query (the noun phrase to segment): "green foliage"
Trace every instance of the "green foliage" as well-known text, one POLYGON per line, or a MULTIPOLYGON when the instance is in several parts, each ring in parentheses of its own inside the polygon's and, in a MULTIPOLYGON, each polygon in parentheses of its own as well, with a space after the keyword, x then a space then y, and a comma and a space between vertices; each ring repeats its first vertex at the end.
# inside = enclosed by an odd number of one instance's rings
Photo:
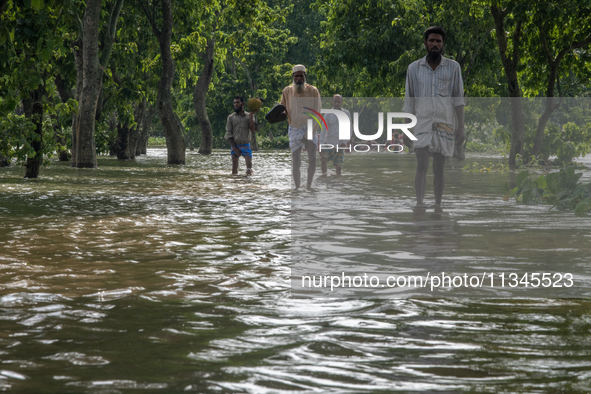
POLYGON ((263 137, 258 139, 257 141, 260 149, 289 149, 289 136, 279 136, 281 137, 276 137, 272 140, 267 137, 263 137))
MULTIPOLYGON (((215 39, 214 74, 207 95, 207 112, 214 132, 214 148, 228 148, 224 136, 227 115, 231 112, 234 95, 265 98, 264 105, 257 117, 260 129, 275 134, 275 142, 261 137, 259 144, 264 150, 286 140, 286 123, 266 124, 264 116, 280 99, 282 89, 291 82, 291 66, 297 62, 308 66, 308 81, 318 87, 324 97, 337 93, 347 96, 403 96, 407 65, 425 55, 422 32, 430 25, 441 25, 448 31, 445 53, 462 67, 466 96, 507 96, 508 90, 495 37, 490 9, 492 2, 467 2, 424 0, 403 0, 394 2, 349 0, 256 0, 248 2, 179 0, 174 6, 174 25, 171 49, 176 63, 176 74, 173 84, 173 105, 189 139, 197 146, 201 136, 193 102, 194 87, 204 67, 203 55, 208 40, 215 39)), ((44 90, 44 147, 47 153, 58 148, 51 133, 66 136, 75 104, 59 110, 57 104, 71 96, 76 84, 73 54, 85 5, 81 0, 32 0, 27 2, 9 1, 0 19, 0 49, 5 56, 0 61, 0 117, 2 121, 2 151, 24 160, 29 150, 21 139, 33 141, 28 122, 14 113, 36 88, 44 90), (61 95, 64 88, 71 94, 61 95)), ((112 55, 104 73, 100 106, 103 112, 96 124, 96 144, 98 152, 106 152, 115 140, 117 123, 135 124, 134 107, 145 98, 154 106, 161 68, 159 46, 145 12, 138 2, 124 2, 118 21, 115 40, 111 40, 103 26, 112 26, 110 17, 115 1, 103 2, 101 17, 101 54, 112 42, 112 55)), ((512 35, 518 19, 522 22, 521 60, 517 66, 519 82, 525 96, 534 97, 545 95, 549 78, 546 45, 553 58, 574 42, 582 42, 591 32, 591 14, 587 0, 574 0, 570 2, 536 0, 531 2, 501 2, 508 13, 505 19, 510 54, 514 45, 512 35), (547 35, 545 43, 540 35, 539 25, 547 35)), ((555 156, 554 164, 565 164, 591 150, 591 108, 563 110, 562 106, 550 118, 546 127, 540 160, 530 166, 542 168, 555 156), (576 114, 573 119, 560 115, 567 112, 576 114)), ((465 111, 468 152, 502 152, 511 144, 512 129, 510 100, 491 99, 467 104, 465 111)), ((588 45, 567 52, 561 59, 556 87, 556 96, 590 96, 591 52, 588 45)), ((523 155, 528 158, 542 106, 533 100, 524 109, 527 120, 523 155)), ((467 171, 505 171, 507 165, 474 164, 467 171)), ((154 136, 162 136, 157 114, 151 119, 154 136)), ((158 10, 158 2, 147 0, 142 3, 158 10)), ((158 11, 155 15, 157 26, 161 17, 158 11)))
MULTIPOLYGON (((517 175, 516 180, 517 187, 510 190, 509 194, 514 197, 516 201, 525 204, 533 205, 541 203, 552 204, 552 208, 556 208, 560 210, 574 210, 575 214, 582 215, 591 212, 591 182, 584 184, 578 182, 583 173, 575 173, 575 166, 562 167, 558 172, 545 175, 539 175, 535 179, 529 178, 529 171, 522 171, 517 175)), ((510 189, 507 183, 506 188, 510 189)))
POLYGON ((148 142, 148 146, 153 146, 151 147, 158 146, 166 146, 166 142, 164 137, 149 137, 148 142))
POLYGON ((548 131, 542 152, 542 157, 549 157, 551 154, 557 156, 553 163, 557 165, 566 165, 572 162, 575 158, 586 155, 591 149, 591 123, 588 123, 582 127, 572 122, 564 124, 561 130, 556 124, 548 124, 548 131))
MULTIPOLYGON (((43 132, 44 138, 42 142, 42 149, 36 152, 32 146, 32 142, 39 141, 40 137, 36 132, 36 125, 28 118, 23 115, 17 115, 13 113, 10 113, 0 119, 0 151, 9 161, 16 158, 17 164, 24 164, 27 158, 34 158, 38 156, 50 158, 58 149, 66 149, 57 142, 54 137, 55 121, 56 120, 47 115, 43 118, 43 132)), ((47 165, 49 161, 45 160, 42 164, 47 165)))

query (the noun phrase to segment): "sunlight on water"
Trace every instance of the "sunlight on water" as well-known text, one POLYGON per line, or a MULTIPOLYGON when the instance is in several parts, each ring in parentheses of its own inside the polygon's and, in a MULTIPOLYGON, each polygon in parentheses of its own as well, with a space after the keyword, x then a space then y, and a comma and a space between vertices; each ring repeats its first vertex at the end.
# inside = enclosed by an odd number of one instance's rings
MULTIPOLYGON (((226 150, 205 157, 189 152, 186 166, 167 166, 165 149, 150 149, 147 156, 126 162, 100 156, 98 170, 79 170, 54 162, 35 180, 22 180, 22 168, 0 169, 0 357, 0 389, 28 392, 124 392, 128 391, 260 393, 302 392, 481 391, 539 391, 541 387, 580 392, 591 390, 590 302, 581 300, 413 298, 409 299, 293 298, 290 285, 291 223, 305 217, 291 209, 290 158, 289 152, 263 152, 254 154, 255 176, 230 176, 230 160, 226 150)), ((450 231, 459 232, 467 254, 461 255, 450 249, 405 248, 383 252, 385 259, 420 262, 433 257, 477 261, 489 258, 486 231, 505 231, 505 243, 523 242, 518 256, 506 255, 511 262, 556 253, 580 264, 589 264, 589 245, 569 241, 586 228, 589 219, 547 211, 547 207, 525 207, 502 201, 501 189, 509 174, 473 174, 450 168, 446 192, 449 220, 412 219, 414 157, 401 155, 380 166, 383 182, 396 189, 396 200, 370 202, 368 210, 392 224, 387 230, 361 219, 343 217, 344 241, 312 246, 331 251, 333 265, 355 262, 349 255, 372 249, 369 245, 358 245, 351 224, 363 225, 367 233, 395 244, 411 234, 422 234, 424 242, 444 240, 450 231), (528 244, 519 234, 528 231, 549 242, 528 244), (491 208, 511 212, 510 216, 492 216, 491 208)), ((367 180, 348 174, 346 162, 344 178, 317 179, 315 193, 301 192, 306 198, 321 198, 327 190, 340 190, 343 196, 355 197, 354 190, 369 187, 367 180)), ((321 220, 311 231, 323 231, 321 220)))

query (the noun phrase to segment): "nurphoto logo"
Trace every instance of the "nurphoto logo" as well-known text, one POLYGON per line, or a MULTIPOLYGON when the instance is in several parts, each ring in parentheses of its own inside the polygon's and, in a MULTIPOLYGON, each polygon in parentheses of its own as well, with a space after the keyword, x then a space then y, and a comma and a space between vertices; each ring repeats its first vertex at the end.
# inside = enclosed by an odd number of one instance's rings
MULTIPOLYGON (((349 131, 351 128, 350 120, 346 113, 340 110, 334 109, 321 109, 320 113, 312 108, 304 107, 308 112, 302 112, 311 117, 307 122, 307 139, 313 139, 313 119, 318 124, 320 128, 324 127, 328 132, 328 125, 321 113, 333 114, 337 117, 339 126, 339 140, 347 140, 350 138, 349 131)), ((415 115, 409 113, 397 112, 388 112, 386 115, 386 138, 388 141, 392 140, 393 130, 400 130, 412 140, 416 142, 417 138, 408 130, 417 124, 417 119, 415 115), (411 119, 410 123, 394 123, 394 119, 411 119)), ((384 129, 384 112, 378 112, 378 129, 376 133, 368 135, 362 134, 359 129, 359 112, 353 112, 353 131, 356 137, 362 140, 375 140, 382 136, 384 129)), ((402 151, 402 146, 397 144, 388 145, 382 144, 378 144, 385 146, 388 151, 393 152, 397 152, 402 151), (390 147, 399 147, 399 150, 391 150, 390 147)), ((331 144, 320 144, 319 150, 336 148, 339 151, 339 147, 331 144)), ((356 152, 364 152, 370 150, 369 146, 363 150, 357 150, 358 145, 354 148, 356 152)), ((347 147, 342 149, 347 149, 351 150, 351 147, 347 147)))

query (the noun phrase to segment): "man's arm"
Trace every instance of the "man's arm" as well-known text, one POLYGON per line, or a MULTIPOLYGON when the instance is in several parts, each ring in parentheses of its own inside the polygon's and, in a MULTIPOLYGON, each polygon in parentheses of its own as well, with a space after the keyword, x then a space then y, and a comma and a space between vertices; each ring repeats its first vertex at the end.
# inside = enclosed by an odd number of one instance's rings
POLYGON ((229 115, 227 119, 226 134, 224 137, 230 144, 232 149, 237 156, 238 157, 242 156, 241 155, 241 151, 236 147, 233 137, 233 124, 229 115))
POLYGON ((407 68, 407 72, 405 82, 405 94, 404 105, 401 111, 408 113, 415 114, 415 101, 414 86, 412 74, 413 72, 411 68, 412 64, 407 68))
POLYGON ((465 103, 464 99, 463 80, 460 67, 458 65, 455 71, 452 98, 455 111, 458 122, 457 128, 455 132, 455 141, 457 145, 461 145, 465 141, 464 122, 464 107, 465 103))
POLYGON ((287 100, 286 93, 286 89, 288 88, 284 88, 284 89, 282 92, 282 96, 280 104, 284 106, 285 108, 285 112, 289 117, 289 112, 287 100))
POLYGON ((233 150, 237 157, 239 157, 242 155, 241 151, 239 150, 235 144, 233 137, 230 137, 228 140, 233 150))

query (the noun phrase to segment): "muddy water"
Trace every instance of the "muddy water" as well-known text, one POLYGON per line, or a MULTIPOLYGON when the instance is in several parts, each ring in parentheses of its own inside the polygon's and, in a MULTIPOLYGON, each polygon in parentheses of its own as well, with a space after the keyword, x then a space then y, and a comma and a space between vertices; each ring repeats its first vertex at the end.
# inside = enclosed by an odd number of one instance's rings
MULTIPOLYGON (((250 178, 229 176, 229 157, 224 151, 205 157, 189 154, 186 166, 165 166, 165 150, 154 149, 135 162, 122 162, 109 158, 99 158, 99 170, 77 170, 54 162, 38 180, 23 180, 21 168, 0 169, 0 388, 20 392, 241 392, 264 393, 301 392, 482 391, 546 391, 550 388, 584 392, 591 390, 591 302, 580 299, 533 299, 423 298, 400 299, 291 297, 290 285, 290 155, 284 152, 255 154, 255 175, 250 178)), ((478 240, 485 228, 504 220, 504 226, 528 228, 548 215, 559 221, 561 238, 572 222, 573 235, 582 239, 585 221, 570 214, 557 215, 541 207, 523 207, 500 200, 502 186, 510 174, 469 174, 450 168, 446 192, 449 215, 460 205, 467 205, 472 218, 453 222, 478 240), (487 209, 492 204, 516 214, 519 220, 493 218, 487 209), (486 225, 478 226, 479 210, 486 225), (526 219, 535 211, 536 219, 526 219)), ((383 171, 385 179, 393 179, 399 185, 396 209, 408 216, 412 199, 412 170, 414 157, 399 155, 383 171)), ((588 243, 564 249, 569 260, 589 264, 588 243)), ((316 182, 318 194, 340 182, 330 177, 316 182)), ((531 244, 520 249, 524 259, 545 252, 531 244)), ((431 233, 416 220, 424 236, 438 238, 442 229, 431 233)), ((545 245, 546 251, 559 246, 545 245)))

